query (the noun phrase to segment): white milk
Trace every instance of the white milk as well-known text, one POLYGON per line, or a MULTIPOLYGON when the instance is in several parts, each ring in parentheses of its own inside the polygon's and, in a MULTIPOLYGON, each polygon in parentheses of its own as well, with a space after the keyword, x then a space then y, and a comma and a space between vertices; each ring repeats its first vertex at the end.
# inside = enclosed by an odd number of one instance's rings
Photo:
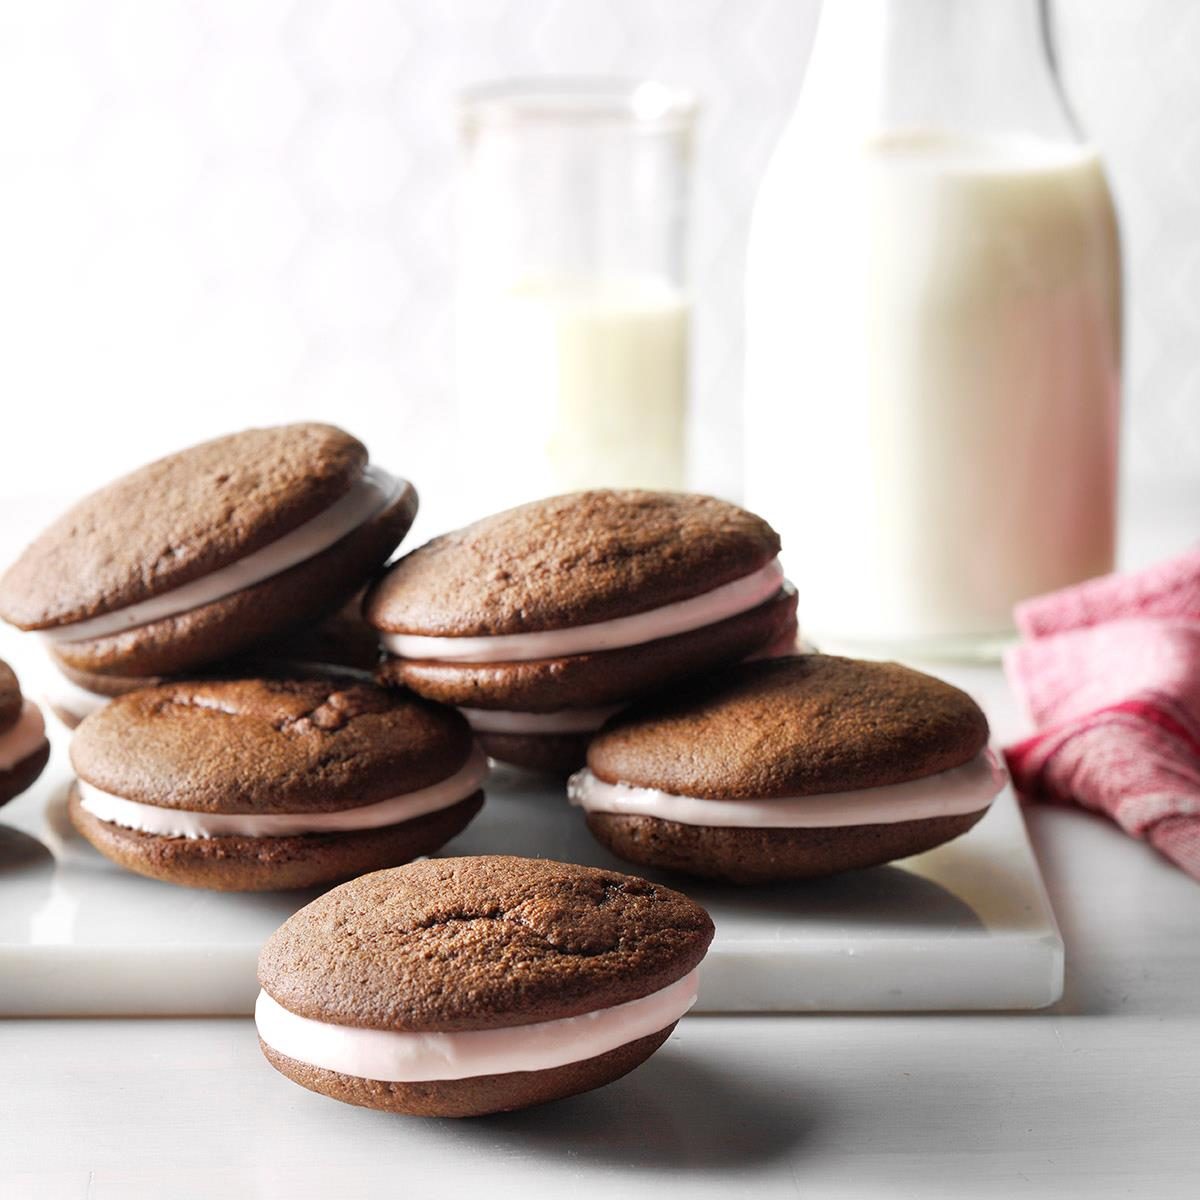
POLYGON ((799 586, 801 623, 813 637, 958 650, 1007 634, 1015 601, 1112 569, 1121 312, 1115 216, 1099 161, 1092 150, 1034 141, 967 141, 919 135, 874 142, 858 152, 806 158, 782 147, 763 186, 753 228, 748 278, 747 504, 780 528, 789 573, 799 586))
POLYGON ((547 494, 595 486, 680 488, 684 486, 686 408, 688 384, 688 304, 680 292, 663 281, 630 279, 586 284, 567 281, 530 281, 498 293, 468 293, 461 302, 458 352, 461 426, 479 477, 487 481, 488 510, 547 494))

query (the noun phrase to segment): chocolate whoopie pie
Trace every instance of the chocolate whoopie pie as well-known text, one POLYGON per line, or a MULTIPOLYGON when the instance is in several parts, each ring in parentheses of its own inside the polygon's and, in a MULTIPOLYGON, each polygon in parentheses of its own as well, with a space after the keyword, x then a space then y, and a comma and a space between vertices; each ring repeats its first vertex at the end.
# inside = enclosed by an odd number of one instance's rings
POLYGON ((603 1086, 635 1068, 661 1045, 696 998, 697 968, 714 934, 705 910, 677 892, 628 875, 582 866, 512 857, 486 856, 429 860, 360 877, 329 892, 296 913, 271 936, 260 954, 256 1021, 262 1050, 275 1069, 312 1091, 354 1104, 418 1116, 464 1117, 522 1108, 603 1086))
POLYGON ((805 655, 743 664, 630 707, 606 724, 588 747, 588 766, 569 780, 570 801, 584 810, 591 833, 610 850, 628 861, 742 884, 798 879, 876 865, 924 851, 960 835, 981 819, 1005 780, 1001 766, 989 750, 987 718, 968 695, 945 682, 899 665, 820 655, 805 655))
POLYGON ((120 696, 79 724, 69 750, 78 779, 68 809, 74 826, 102 854, 131 871, 173 883, 225 891, 269 890, 317 885, 404 862, 438 848, 464 828, 482 806, 486 760, 464 720, 455 711, 365 682, 330 679, 261 679, 175 683, 120 696))
MULTIPOLYGON (((257 643, 235 659, 196 670, 188 676, 215 678, 252 677, 265 674, 273 677, 359 674, 364 680, 370 680, 382 654, 377 635, 362 619, 360 596, 338 612, 316 625, 257 643)), ((64 725, 73 730, 86 717, 117 696, 171 682, 170 676, 127 677, 79 671, 60 661, 53 646, 48 653, 55 670, 45 686, 44 701, 64 725)))
POLYGON ((7 663, 0 659, 0 805, 7 803, 32 785, 40 775, 49 760, 50 746, 46 737, 42 715, 37 705, 23 696, 16 676, 7 663))
POLYGON ((43 533, 0 578, 0 617, 24 630, 38 630, 53 645, 57 662, 76 672, 127 678, 178 674, 237 655, 261 639, 305 627, 335 611, 365 584, 401 540, 415 516, 418 501, 411 485, 369 464, 365 447, 345 431, 323 424, 297 424, 236 433, 187 449, 150 464, 82 500, 43 533))
POLYGON ((520 765, 566 771, 582 764, 588 738, 611 713, 630 699, 673 680, 727 665, 796 636, 795 597, 778 564, 779 538, 765 521, 739 507, 708 496, 629 490, 598 490, 541 500, 498 514, 432 541, 403 557, 368 592, 364 611, 389 652, 379 678, 462 709, 490 755, 520 765))

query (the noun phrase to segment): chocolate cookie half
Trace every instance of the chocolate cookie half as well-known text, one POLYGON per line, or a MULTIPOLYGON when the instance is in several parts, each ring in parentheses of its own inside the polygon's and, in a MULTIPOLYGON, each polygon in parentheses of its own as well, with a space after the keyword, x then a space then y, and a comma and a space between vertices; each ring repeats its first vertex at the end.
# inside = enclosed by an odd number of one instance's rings
POLYGON ((40 775, 49 760, 50 746, 45 734, 44 721, 37 705, 23 696, 16 676, 7 663, 0 659, 0 805, 7 803, 32 785, 40 775))
POLYGON ((1004 771, 987 747, 988 727, 982 711, 967 694, 940 680, 898 665, 819 655, 806 655, 744 664, 634 706, 609 721, 588 747, 588 766, 569 780, 570 801, 584 810, 591 833, 612 852, 632 862, 740 883, 798 879, 876 865, 923 851, 958 836, 979 821, 1004 783, 1004 771))
MULTIPOLYGON (((360 596, 338 612, 314 626, 256 643, 237 658, 191 671, 188 678, 278 677, 356 675, 370 681, 381 655, 377 634, 362 620, 360 596)), ((172 682, 169 676, 128 677, 75 670, 61 659, 52 645, 48 648, 52 669, 44 685, 43 700, 59 719, 70 729, 117 696, 172 682)))
POLYGON ((363 586, 400 541, 415 516, 418 501, 411 485, 368 463, 366 448, 348 433, 328 425, 298 424, 246 431, 195 446, 148 465, 82 500, 34 541, 0 579, 0 616, 22 629, 39 631, 53 644, 58 661, 75 671, 128 678, 178 674, 237 655, 260 640, 307 626, 335 611, 363 586))
POLYGON ((368 593, 364 611, 389 652, 379 678, 463 709, 490 754, 508 761, 564 771, 580 765, 587 739, 616 708, 665 683, 727 665, 795 637, 795 597, 778 566, 779 538, 765 521, 729 503, 708 496, 602 489, 541 500, 493 516, 421 546, 395 564, 368 593))
POLYGON ((432 859, 369 875, 336 888, 293 915, 269 938, 260 955, 256 1020, 262 1052, 279 1071, 310 1090, 353 1104, 422 1116, 465 1117, 521 1108, 599 1087, 631 1071, 659 1047, 696 999, 697 968, 714 934, 706 911, 677 892, 622 873, 514 856, 432 859))
POLYGON ((71 759, 79 778, 68 805, 73 824, 96 849, 128 870, 170 882, 225 891, 271 890, 321 884, 406 861, 436 849, 464 828, 482 806, 486 759, 474 743, 466 722, 452 710, 359 681, 260 679, 169 684, 120 696, 81 723, 71 741, 71 759))

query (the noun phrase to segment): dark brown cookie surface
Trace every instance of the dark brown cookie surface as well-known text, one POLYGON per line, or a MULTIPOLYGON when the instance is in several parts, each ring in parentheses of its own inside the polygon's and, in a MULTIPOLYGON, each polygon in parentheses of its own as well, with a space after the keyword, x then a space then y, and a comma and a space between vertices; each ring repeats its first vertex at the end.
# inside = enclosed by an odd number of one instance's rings
POLYGON ((600 490, 555 497, 508 510, 431 541, 401 559, 368 594, 365 610, 369 622, 381 630, 439 636, 499 635, 571 627, 641 612, 697 595, 755 571, 779 554, 779 538, 764 520, 732 504, 708 496, 628 490, 600 490))
POLYGON ((357 595, 338 611, 318 623, 258 644, 251 648, 245 657, 257 662, 269 664, 309 663, 373 672, 382 656, 378 635, 363 619, 361 611, 361 596, 357 595))
POLYGON ((494 759, 535 772, 565 776, 585 765, 589 735, 585 733, 541 734, 482 733, 476 735, 484 750, 494 759))
POLYGON ((19 682, 15 674, 5 661, 0 660, 0 734, 6 730, 16 722, 20 715, 23 699, 19 682))
POLYGON ((241 432, 195 446, 149 464, 82 500, 45 531, 0 578, 0 617, 24 629, 39 629, 66 624, 116 610, 178 587, 255 551, 322 512, 349 490, 368 461, 365 446, 344 431, 324 424, 297 424, 241 432))
POLYGON ((201 607, 117 634, 83 641, 59 642, 55 648, 58 661, 78 671, 128 676, 176 674, 247 652, 263 640, 296 631, 338 610, 385 560, 407 531, 417 511, 416 492, 410 488, 385 510, 319 554, 279 574, 201 607))
POLYGON ((50 743, 44 738, 35 750, 6 770, 0 770, 0 806, 24 792, 38 779, 48 762, 50 753, 50 743))
POLYGON ((821 877, 882 864, 925 851, 963 834, 984 816, 986 809, 971 813, 881 824, 819 828, 750 828, 693 826, 646 816, 594 812, 587 814, 587 825, 597 840, 620 858, 633 863, 736 884, 757 884, 821 877))
POLYGON ((77 790, 72 789, 67 812, 73 825, 102 855, 135 874, 184 886, 234 892, 281 890, 328 884, 407 861, 436 850, 465 827, 481 808, 484 794, 480 791, 454 805, 396 825, 357 831, 262 838, 229 836, 209 838, 164 837, 139 832, 100 820, 81 807, 77 790))
POLYGON ((626 702, 632 697, 676 680, 730 666, 795 629, 796 593, 788 588, 754 609, 686 633, 630 647, 553 659, 512 663, 472 664, 390 658, 381 665, 377 677, 387 685, 408 687, 432 699, 461 706, 549 713, 567 707, 589 707, 626 702))
POLYGON ((708 913, 680 893, 625 874, 575 865, 502 856, 428 860, 362 877, 331 891, 292 916, 268 940, 259 958, 259 982, 281 1006, 304 1017, 347 1026, 433 1033, 523 1025, 573 1016, 644 997, 682 978, 701 961, 714 932, 708 913))
POLYGON ((354 808, 425 787, 457 772, 466 762, 473 746, 469 728, 460 714, 403 693, 390 692, 367 683, 315 679, 181 682, 120 696, 81 723, 71 742, 71 759, 78 775, 93 786, 123 798, 160 807, 219 813, 328 812, 354 808))
POLYGON ((801 796, 883 786, 926 777, 967 763, 985 748, 989 729, 981 709, 967 694, 943 681, 899 665, 816 654, 747 663, 676 687, 672 692, 634 705, 611 719, 589 745, 588 766, 601 780, 707 799, 772 798, 801 796))

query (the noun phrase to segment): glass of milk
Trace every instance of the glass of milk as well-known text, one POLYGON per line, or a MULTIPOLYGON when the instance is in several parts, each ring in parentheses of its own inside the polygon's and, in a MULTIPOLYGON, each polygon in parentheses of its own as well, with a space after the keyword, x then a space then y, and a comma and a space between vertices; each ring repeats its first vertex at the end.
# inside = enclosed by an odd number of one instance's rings
POLYGON ((690 303, 684 287, 684 254, 695 103, 692 97, 659 84, 574 80, 487 85, 464 96, 461 111, 462 165, 459 194, 459 278, 456 358, 460 440, 470 461, 476 493, 493 509, 555 492, 600 486, 677 489, 684 487, 690 303))
POLYGON ((1113 567, 1121 345, 1120 254, 1113 206, 1099 155, 1079 133, 1060 92, 1047 42, 1045 6, 1034 0, 826 0, 801 98, 762 183, 753 219, 747 278, 746 500, 781 530, 789 574, 799 587, 801 625, 820 644, 919 656, 988 657, 1012 636, 1012 606, 1023 598, 1105 572, 1113 567))

